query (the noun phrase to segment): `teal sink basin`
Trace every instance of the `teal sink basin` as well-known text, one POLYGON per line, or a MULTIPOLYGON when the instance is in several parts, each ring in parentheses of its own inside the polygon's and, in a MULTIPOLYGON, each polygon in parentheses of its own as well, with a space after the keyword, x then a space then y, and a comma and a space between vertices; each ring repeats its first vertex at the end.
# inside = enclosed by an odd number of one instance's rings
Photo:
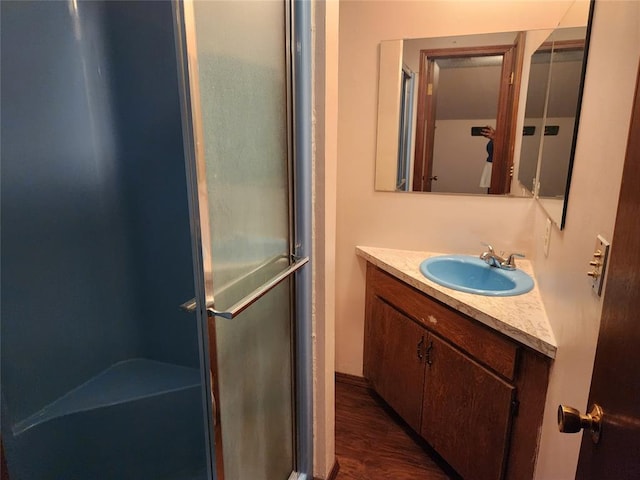
POLYGON ((512 296, 527 293, 533 288, 534 282, 531 276, 519 269, 509 270, 492 267, 477 257, 465 255, 445 255, 426 259, 420 265, 420 271, 428 279, 440 285, 460 291, 487 296, 512 296))

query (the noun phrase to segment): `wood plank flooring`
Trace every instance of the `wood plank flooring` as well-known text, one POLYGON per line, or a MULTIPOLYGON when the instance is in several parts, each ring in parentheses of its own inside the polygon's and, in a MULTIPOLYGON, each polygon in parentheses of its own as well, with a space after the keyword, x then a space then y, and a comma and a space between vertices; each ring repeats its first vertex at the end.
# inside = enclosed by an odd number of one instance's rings
POLYGON ((338 380, 336 384, 336 454, 340 467, 336 480, 458 480, 458 476, 438 458, 436 454, 389 409, 376 394, 364 387, 338 380))

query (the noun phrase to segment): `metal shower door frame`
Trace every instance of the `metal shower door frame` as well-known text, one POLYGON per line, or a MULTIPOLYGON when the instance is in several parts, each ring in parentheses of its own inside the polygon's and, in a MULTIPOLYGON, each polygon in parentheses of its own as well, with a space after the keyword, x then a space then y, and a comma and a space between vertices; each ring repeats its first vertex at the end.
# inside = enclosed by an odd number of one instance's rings
POLYGON ((215 331, 211 339, 208 333, 208 317, 217 316, 231 319, 286 278, 293 277, 295 297, 293 310, 295 354, 294 391, 295 398, 294 469, 289 480, 309 480, 313 478, 313 387, 311 303, 312 268, 311 263, 312 217, 311 192, 311 4, 303 0, 285 0, 288 19, 287 46, 287 66, 290 75, 287 88, 290 160, 290 224, 291 266, 269 284, 257 289, 228 310, 223 312, 215 310, 213 297, 206 292, 213 292, 212 260, 210 251, 208 213, 204 167, 196 158, 203 158, 202 126, 194 123, 192 119, 199 116, 199 106, 191 97, 199 98, 198 83, 189 72, 189 65, 195 63, 187 46, 194 43, 195 32, 184 22, 192 5, 191 1, 173 0, 174 22, 185 148, 185 156, 189 201, 196 297, 193 301, 186 302, 182 307, 196 311, 201 342, 201 380, 206 389, 213 394, 210 402, 203 394, 203 406, 208 422, 205 429, 209 478, 223 477, 221 448, 216 451, 216 445, 221 445, 221 428, 216 423, 217 416, 215 398, 217 389, 210 373, 216 366, 216 359, 211 356, 210 342, 215 342, 215 331))

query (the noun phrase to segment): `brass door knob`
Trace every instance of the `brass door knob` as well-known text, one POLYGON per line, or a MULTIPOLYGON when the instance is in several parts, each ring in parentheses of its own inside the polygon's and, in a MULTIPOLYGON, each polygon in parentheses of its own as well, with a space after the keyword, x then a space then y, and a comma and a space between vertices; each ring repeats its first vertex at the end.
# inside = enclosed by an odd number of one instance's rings
POLYGON ((594 404, 589 414, 583 415, 576 409, 572 407, 561 405, 558 408, 558 427, 560 432, 565 433, 575 433, 579 432, 583 429, 589 430, 594 443, 599 443, 601 432, 601 426, 603 411, 599 405, 594 404))

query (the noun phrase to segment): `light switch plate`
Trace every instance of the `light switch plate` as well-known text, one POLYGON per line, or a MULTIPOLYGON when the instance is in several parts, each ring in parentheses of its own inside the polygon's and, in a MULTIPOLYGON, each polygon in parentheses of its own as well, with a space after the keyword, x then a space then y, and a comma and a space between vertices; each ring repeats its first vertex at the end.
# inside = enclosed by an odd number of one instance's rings
POLYGON ((592 280, 592 290, 599 296, 601 296, 603 287, 610 247, 610 243, 600 235, 598 235, 596 240, 593 257, 590 263, 590 270, 588 274, 592 280))

